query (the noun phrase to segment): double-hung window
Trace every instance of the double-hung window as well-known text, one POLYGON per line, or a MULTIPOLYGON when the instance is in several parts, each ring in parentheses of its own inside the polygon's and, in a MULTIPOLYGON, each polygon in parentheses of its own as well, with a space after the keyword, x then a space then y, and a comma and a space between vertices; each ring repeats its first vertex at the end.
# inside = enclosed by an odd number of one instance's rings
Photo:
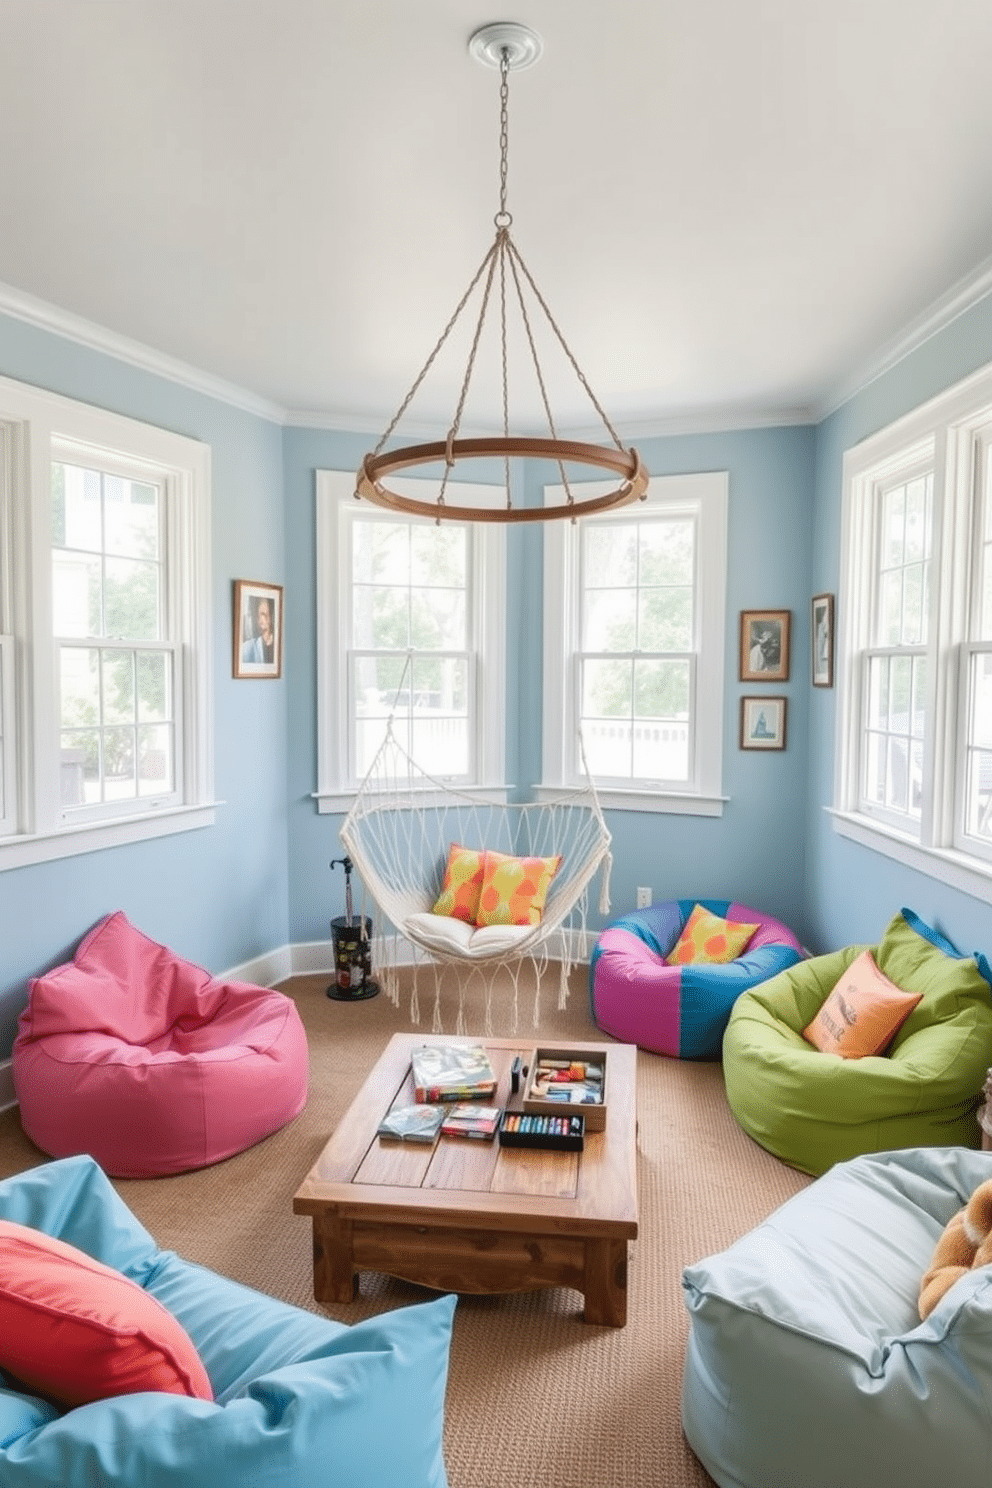
POLYGON ((839 832, 986 898, 992 888, 992 374, 986 369, 847 453, 844 464, 844 504, 838 620, 838 725, 834 818, 839 832))
POLYGON ((0 382, 0 868, 206 825, 213 819, 209 449, 192 440, 13 382, 0 382))
POLYGON ((143 801, 171 805, 181 800, 183 760, 176 748, 177 728, 181 726, 182 657, 169 616, 167 545, 167 484, 163 474, 135 468, 134 464, 56 444, 52 464, 52 613, 58 688, 61 808, 64 821, 126 815, 143 801))
MULTIPOLYGON (((717 815, 721 809, 727 478, 724 473, 653 478, 646 501, 571 524, 559 523, 545 533, 545 784, 552 787, 578 785, 582 777, 582 754, 607 805, 717 815)), ((582 487, 583 496, 597 493, 592 485, 582 487)))
MULTIPOLYGON (((386 512, 354 498, 354 475, 322 470, 317 476, 319 809, 339 810, 364 778, 380 746, 390 717, 395 737, 418 766, 440 781, 480 785, 503 785, 504 537, 489 524, 440 522, 386 512)), ((474 488, 460 484, 448 490, 459 505, 472 505, 474 488)), ((485 491, 477 491, 474 498, 483 506, 485 491)))

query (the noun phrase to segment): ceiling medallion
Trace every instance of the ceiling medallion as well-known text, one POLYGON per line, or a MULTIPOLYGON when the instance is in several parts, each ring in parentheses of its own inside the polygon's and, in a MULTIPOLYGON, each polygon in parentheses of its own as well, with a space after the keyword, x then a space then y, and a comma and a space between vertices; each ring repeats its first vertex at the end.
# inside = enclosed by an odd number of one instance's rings
POLYGON ((475 59, 500 71, 500 188, 494 240, 434 348, 376 447, 365 457, 357 476, 356 496, 393 512, 457 521, 522 522, 577 517, 626 505, 645 496, 649 477, 635 450, 624 446, 591 389, 510 235, 512 217, 507 208, 508 116, 509 72, 534 65, 544 48, 540 37, 527 27, 502 21, 483 27, 471 36, 468 50, 475 59), (474 293, 481 283, 482 295, 457 404, 444 439, 385 449, 474 293), (589 443, 559 438, 547 388, 547 379, 535 346, 535 324, 546 324, 600 420, 611 443, 589 443), (471 438, 461 437, 462 418, 495 286, 498 308, 495 312, 501 358, 502 434, 471 438), (548 432, 546 438, 511 434, 509 410, 508 319, 512 308, 519 317, 516 335, 528 351, 548 432), (503 500, 481 508, 450 505, 445 498, 451 473, 460 460, 497 459, 503 466, 504 484, 491 486, 495 498, 501 492, 503 500), (558 464, 565 501, 536 507, 513 506, 511 491, 511 459, 546 459, 558 464), (425 466, 442 466, 437 497, 432 501, 417 500, 391 489, 385 481, 398 471, 425 466), (573 464, 595 467, 619 478, 619 483, 605 495, 576 500, 564 467, 573 464))

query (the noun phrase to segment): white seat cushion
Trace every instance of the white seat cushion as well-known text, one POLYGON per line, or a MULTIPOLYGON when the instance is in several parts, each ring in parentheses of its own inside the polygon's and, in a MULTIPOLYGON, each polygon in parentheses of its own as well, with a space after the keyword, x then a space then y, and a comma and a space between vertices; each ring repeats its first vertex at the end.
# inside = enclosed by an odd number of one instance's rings
POLYGON ((534 926, 502 926, 476 927, 461 920, 428 912, 410 915, 403 923, 403 931, 418 944, 444 955, 451 955, 467 959, 487 959, 500 954, 512 955, 522 942, 533 935, 534 926))

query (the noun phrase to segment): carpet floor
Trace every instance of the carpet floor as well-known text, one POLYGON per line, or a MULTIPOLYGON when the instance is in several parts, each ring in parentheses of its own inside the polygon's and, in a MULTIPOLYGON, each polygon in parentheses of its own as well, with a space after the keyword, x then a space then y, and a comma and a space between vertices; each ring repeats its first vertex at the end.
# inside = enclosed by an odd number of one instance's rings
MULTIPOLYGON (((546 1488, 699 1488, 712 1482, 687 1445, 680 1428, 681 1372, 688 1325, 679 1284, 683 1266, 724 1248, 810 1181, 758 1148, 738 1127, 726 1105, 720 1064, 680 1062, 640 1050, 637 1061, 639 1236, 630 1246, 628 1322, 621 1330, 582 1323, 582 1296, 566 1288, 459 1301, 455 1321, 446 1410, 445 1451, 451 1488, 499 1488, 534 1483, 546 1488)), ((115 1181, 115 1187, 161 1245, 250 1286, 348 1323, 431 1294, 378 1274, 363 1274, 357 1302, 323 1309, 313 1300, 310 1219, 292 1214, 292 1196, 392 1033, 410 1028, 406 995, 397 1010, 384 996, 352 1004, 326 998, 327 976, 295 977, 281 988, 295 999, 308 1032, 311 1057, 311 1092, 305 1111, 289 1126, 243 1154, 212 1167, 172 1178, 115 1181)), ((542 989, 540 1039, 602 1039, 590 1017, 583 967, 573 975, 568 1009, 556 1010, 556 987, 542 989)), ((0 1175, 10 1175, 44 1159, 23 1134, 16 1108, 0 1114, 0 1175)), ((527 988, 521 985, 521 1026, 512 1029, 508 1001, 493 1000, 493 1032, 498 1036, 532 1033, 527 988)), ((484 1032, 483 995, 468 990, 465 1003, 468 1032, 484 1032)), ((454 982, 440 989, 445 1030, 454 1032, 459 992, 454 982)), ((430 1033, 429 1006, 421 1028, 430 1033)))

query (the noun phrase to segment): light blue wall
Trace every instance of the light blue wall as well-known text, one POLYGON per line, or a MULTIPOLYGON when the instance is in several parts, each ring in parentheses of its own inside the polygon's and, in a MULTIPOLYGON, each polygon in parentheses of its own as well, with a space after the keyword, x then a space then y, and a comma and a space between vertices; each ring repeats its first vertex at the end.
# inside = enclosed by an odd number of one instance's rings
MULTIPOLYGON (((202 439, 212 448, 214 636, 217 823, 212 829, 0 873, 0 1059, 7 1054, 29 976, 67 957, 84 931, 109 910, 123 908, 144 931, 217 971, 291 942, 325 941, 342 904, 342 882, 327 866, 340 853, 339 816, 318 816, 312 797, 316 782, 315 520, 314 473, 319 468, 356 469, 368 437, 280 426, 27 324, 0 316, 0 373, 202 439), (231 677, 231 584, 238 577, 286 584, 284 679, 276 682, 234 682, 231 677)), ((809 687, 809 597, 837 587, 842 456, 844 449, 991 359, 992 298, 958 320, 816 428, 792 427, 644 440, 639 448, 652 474, 727 469, 730 483, 724 743, 726 807, 720 819, 610 812, 614 841, 613 914, 632 907, 636 884, 650 884, 656 897, 736 897, 784 918, 814 951, 877 937, 894 910, 908 903, 965 947, 992 948, 989 906, 838 838, 824 812, 832 787, 835 692, 809 687), (742 608, 787 608, 793 613, 791 676, 782 688, 789 701, 788 747, 782 754, 739 751, 739 698, 757 687, 737 681, 738 616, 742 608)), ((505 728, 509 779, 524 793, 541 771, 542 532, 523 527, 508 531, 507 657, 509 681, 505 728)))
MULTIPOLYGON (((727 687, 724 726, 725 791, 729 799, 721 819, 615 812, 607 816, 614 838, 613 913, 633 907, 636 884, 651 884, 656 900, 687 896, 736 898, 778 915, 804 935, 808 926, 803 888, 809 653, 810 498, 814 440, 812 428, 781 428, 725 434, 648 440, 639 449, 652 475, 727 469, 730 489, 729 546, 731 557, 726 620, 727 687), (787 684, 761 687, 737 682, 738 617, 741 608, 790 609, 793 621, 791 675, 787 684), (783 752, 741 752, 738 747, 739 698, 756 690, 788 696, 788 748, 783 752)), ((369 440, 338 434, 294 429, 286 431, 287 571, 295 599, 293 647, 298 661, 290 682, 289 801, 291 939, 302 942, 325 939, 330 918, 343 910, 340 873, 332 879, 328 861, 340 853, 340 816, 317 816, 310 796, 316 779, 314 616, 314 482, 316 468, 356 469, 369 440)), ((542 532, 529 524, 508 531, 506 778, 523 793, 540 778, 542 711, 542 532)), ((524 494, 528 503, 539 499, 533 488, 524 494)))
MULTIPOLYGON (((824 809, 832 799, 837 691, 815 689, 810 699, 810 741, 808 783, 808 845, 806 898, 813 942, 825 948, 847 943, 876 942, 891 916, 906 905, 940 928, 961 950, 992 950, 992 913, 988 904, 836 835, 824 809)), ((992 360, 992 296, 956 320, 839 409, 817 428, 814 483, 812 592, 836 592, 838 586, 843 452, 992 360)))
MULTIPOLYGON (((206 442, 212 451, 212 576, 214 617, 215 791, 220 802, 215 827, 0 873, 0 1059, 8 1054, 29 976, 66 958, 84 932, 106 913, 121 908, 141 930, 216 972, 286 943, 288 936, 286 797, 287 759, 287 694, 297 661, 288 646, 282 681, 233 681, 231 674, 232 579, 285 581, 283 506, 282 432, 279 426, 17 320, 0 316, 0 374, 113 410, 206 442)), ((295 595, 288 593, 288 611, 296 624, 295 595)))

